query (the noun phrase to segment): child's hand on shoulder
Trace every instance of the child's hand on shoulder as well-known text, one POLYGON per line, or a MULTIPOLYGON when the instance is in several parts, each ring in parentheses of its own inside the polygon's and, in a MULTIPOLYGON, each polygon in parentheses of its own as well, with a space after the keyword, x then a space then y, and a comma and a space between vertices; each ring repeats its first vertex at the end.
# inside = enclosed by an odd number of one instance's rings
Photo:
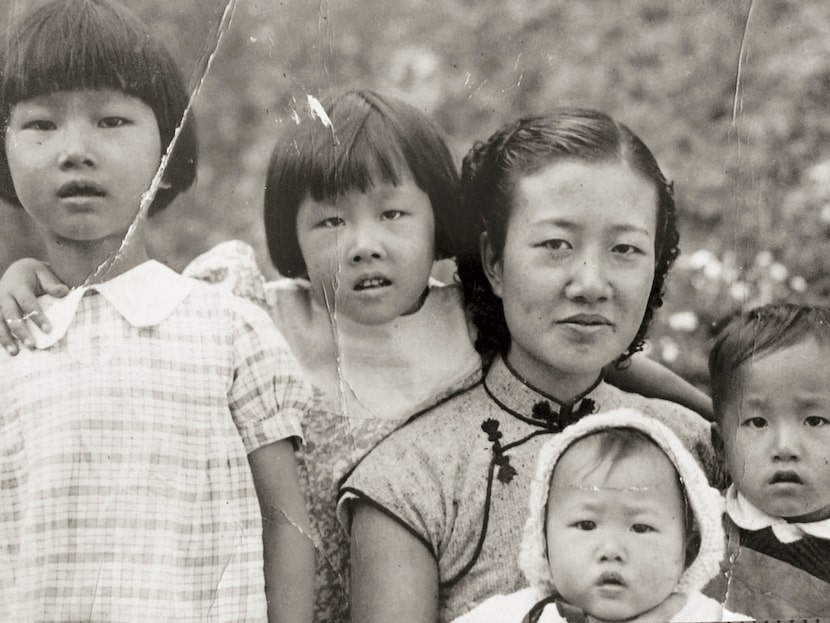
POLYGON ((59 298, 67 295, 70 289, 58 279, 46 263, 32 258, 24 258, 12 263, 0 279, 0 344, 12 357, 19 352, 18 341, 30 349, 34 349, 34 340, 22 319, 28 318, 43 331, 47 333, 52 329, 48 320, 36 298, 46 293, 59 298))

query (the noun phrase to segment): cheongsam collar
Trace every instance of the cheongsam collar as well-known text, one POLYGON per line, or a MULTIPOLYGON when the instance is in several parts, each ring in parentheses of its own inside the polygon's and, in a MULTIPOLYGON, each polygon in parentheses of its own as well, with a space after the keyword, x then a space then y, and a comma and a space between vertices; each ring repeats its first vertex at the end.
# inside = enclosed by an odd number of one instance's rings
POLYGON ((504 358, 499 356, 495 358, 485 377, 484 386, 488 394, 503 410, 528 423, 545 428, 560 430, 573 423, 583 416, 596 411, 597 406, 591 396, 602 383, 601 374, 597 379, 586 391, 568 402, 563 402, 535 387, 515 371, 504 358))

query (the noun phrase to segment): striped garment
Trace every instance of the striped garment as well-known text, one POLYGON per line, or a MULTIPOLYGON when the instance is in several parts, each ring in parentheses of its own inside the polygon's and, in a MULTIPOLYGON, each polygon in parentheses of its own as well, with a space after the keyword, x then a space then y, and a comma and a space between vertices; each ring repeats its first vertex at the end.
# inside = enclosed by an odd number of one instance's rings
POLYGON ((310 397, 295 362, 267 315, 249 304, 181 276, 155 262, 147 262, 108 282, 74 292, 48 310, 55 331, 37 338, 42 349, 0 359, 0 621, 197 621, 266 621, 260 511, 247 459, 248 453, 271 442, 301 436, 299 421, 310 397))

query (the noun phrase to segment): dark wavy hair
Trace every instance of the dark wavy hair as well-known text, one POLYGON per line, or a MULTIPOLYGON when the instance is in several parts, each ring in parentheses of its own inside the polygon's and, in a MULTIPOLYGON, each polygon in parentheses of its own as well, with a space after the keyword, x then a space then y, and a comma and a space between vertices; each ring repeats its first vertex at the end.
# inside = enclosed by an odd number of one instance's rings
POLYGON ((744 363, 754 358, 761 357, 814 339, 824 347, 830 345, 830 307, 778 303, 765 305, 748 311, 735 313, 720 321, 719 328, 709 356, 709 369, 716 422, 722 421, 728 403, 734 396, 736 376, 740 374, 744 363))
POLYGON ((470 221, 478 228, 474 236, 468 236, 465 252, 458 257, 458 272, 467 305, 478 332, 476 348, 487 361, 497 353, 507 353, 511 338, 505 319, 502 302, 492 291, 483 269, 478 241, 485 230, 497 259, 503 251, 515 188, 520 178, 531 175, 560 160, 578 160, 590 163, 622 162, 655 185, 658 205, 654 279, 643 320, 632 342, 616 361, 618 367, 642 348, 655 311, 662 305, 666 275, 679 253, 675 205, 672 186, 666 179, 649 149, 629 128, 597 110, 561 107, 547 114, 523 117, 500 128, 488 140, 476 142, 463 160, 461 179, 462 203, 470 221))
POLYGON ((178 68, 167 50, 141 21, 126 8, 110 0, 52 0, 16 18, 3 35, 0 49, 0 197, 19 207, 20 203, 16 193, 6 157, 5 136, 10 114, 16 104, 40 96, 62 91, 111 89, 139 99, 152 109, 158 125, 162 149, 168 147, 181 124, 175 148, 170 155, 164 177, 170 188, 159 188, 149 211, 151 215, 168 206, 177 195, 191 186, 196 177, 198 150, 194 118, 191 110, 185 118, 189 96, 178 68))
POLYGON ((437 124, 413 107, 397 99, 366 90, 352 90, 324 98, 320 103, 331 121, 331 127, 313 115, 307 115, 297 123, 288 125, 277 139, 268 168, 264 198, 264 221, 268 247, 272 263, 284 277, 306 277, 307 271, 297 236, 296 218, 301 203, 308 197, 316 201, 331 201, 351 191, 365 192, 378 183, 401 184, 403 175, 410 173, 418 187, 429 197, 435 221, 435 259, 454 257, 457 249, 456 236, 466 229, 458 196, 458 172, 444 134, 437 124))

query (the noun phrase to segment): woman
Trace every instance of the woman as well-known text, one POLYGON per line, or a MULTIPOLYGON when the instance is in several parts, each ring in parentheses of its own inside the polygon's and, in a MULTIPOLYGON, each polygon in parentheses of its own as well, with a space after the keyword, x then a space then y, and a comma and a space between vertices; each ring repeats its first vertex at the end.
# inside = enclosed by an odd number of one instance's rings
POLYGON ((623 407, 634 407, 669 424, 712 473, 714 466, 706 421, 676 404, 625 393, 603 382, 601 368, 614 361, 622 363, 641 347, 655 309, 661 305, 665 276, 678 252, 673 195, 651 152, 628 128, 593 110, 561 109, 547 115, 523 118, 498 130, 486 143, 477 143, 464 160, 462 178, 465 203, 471 214, 470 223, 482 223, 480 259, 472 254, 459 260, 459 274, 478 333, 477 348, 491 363, 483 381, 423 413, 385 440, 356 467, 341 490, 339 515, 352 537, 352 620, 364 622, 398 620, 403 614, 407 621, 446 621, 455 618, 489 595, 514 591, 523 584, 516 560, 536 451, 546 438, 588 414, 623 407))

